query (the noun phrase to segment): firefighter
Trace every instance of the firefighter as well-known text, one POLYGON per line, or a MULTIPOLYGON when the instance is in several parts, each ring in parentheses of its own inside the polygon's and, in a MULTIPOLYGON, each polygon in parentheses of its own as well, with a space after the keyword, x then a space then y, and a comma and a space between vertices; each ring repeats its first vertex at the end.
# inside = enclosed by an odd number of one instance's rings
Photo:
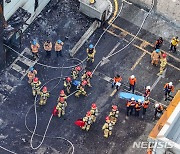
POLYGON ((90 4, 94 4, 96 1, 97 0, 89 0, 90 4))
POLYGON ((37 73, 37 72, 32 66, 31 68, 30 66, 29 71, 27 75, 29 79, 28 82, 29 83, 31 84, 33 81, 33 80, 35 77, 37 73))
POLYGON ((112 105, 112 110, 109 115, 110 120, 113 125, 115 125, 116 124, 119 112, 117 106, 116 105, 112 105))
POLYGON ((112 87, 112 89, 115 85, 116 87, 116 88, 118 91, 121 84, 122 78, 118 73, 114 78, 113 80, 112 87))
POLYGON ((158 40, 156 40, 155 44, 154 48, 155 46, 155 50, 158 49, 160 49, 161 45, 162 47, 163 42, 163 38, 161 37, 160 36, 158 40))
POLYGON ((157 49, 153 51, 151 55, 151 61, 152 59, 151 64, 157 66, 160 60, 160 49, 157 49))
POLYGON ((67 103, 62 96, 61 98, 60 96, 59 101, 56 107, 56 108, 58 111, 58 117, 61 117, 61 115, 65 115, 65 109, 67 105, 67 103))
POLYGON ((145 90, 144 96, 147 101, 149 98, 150 93, 151 91, 151 87, 149 86, 147 86, 145 90))
POLYGON ((157 113, 162 114, 164 109, 161 103, 157 103, 155 104, 155 108, 154 119, 158 118, 157 117, 157 113))
POLYGON ((164 87, 165 95, 165 102, 168 98, 169 97, 173 98, 173 96, 171 96, 171 93, 174 92, 174 87, 172 83, 173 82, 168 82, 170 83, 166 83, 164 87))
POLYGON ((136 81, 137 81, 135 76, 133 75, 132 74, 129 78, 129 86, 130 86, 129 90, 130 92, 132 88, 132 93, 134 94, 135 87, 136 81))
POLYGON ((98 116, 98 111, 97 107, 95 103, 94 102, 91 106, 91 111, 90 109, 92 121, 95 122, 96 120, 97 114, 98 116))
POLYGON ((47 87, 43 87, 42 92, 40 92, 40 100, 39 105, 45 105, 47 101, 47 99, 49 96, 49 92, 47 91, 47 87))
POLYGON ((64 44, 61 40, 57 40, 55 44, 55 49, 56 55, 58 58, 59 54, 62 58, 63 57, 62 52, 62 48, 64 44))
POLYGON ((88 71, 87 71, 82 75, 81 79, 82 81, 85 80, 87 81, 87 86, 92 87, 90 83, 90 79, 92 78, 92 72, 88 71))
POLYGON ((165 68, 167 64, 167 57, 166 59, 167 55, 164 53, 163 53, 161 58, 160 61, 160 72, 156 75, 162 75, 165 68))
POLYGON ((39 58, 38 52, 40 47, 40 45, 36 42, 38 41, 34 40, 33 41, 31 45, 31 50, 34 58, 39 58))
POLYGON ((64 90, 61 90, 60 93, 58 100, 60 97, 63 97, 65 101, 67 99, 67 95, 65 94, 64 90))
POLYGON ((140 112, 142 106, 142 102, 141 99, 138 99, 138 103, 136 103, 135 108, 135 116, 139 116, 139 112, 140 112))
POLYGON ((51 57, 52 44, 48 39, 44 44, 44 50, 46 51, 46 55, 47 57, 51 57))
POLYGON ((94 62, 94 58, 96 51, 93 45, 91 44, 90 44, 88 49, 87 47, 87 52, 88 56, 87 61, 91 61, 93 63, 94 62))
POLYGON ((31 82, 33 96, 41 94, 40 93, 40 87, 41 83, 37 77, 36 76, 33 80, 32 84, 31 82))
POLYGON ((80 66, 76 66, 76 67, 72 69, 71 74, 72 79, 75 80, 79 77, 79 73, 81 69, 81 67, 80 66))
POLYGON ((64 87, 68 94, 70 93, 70 92, 72 81, 70 77, 66 77, 64 80, 64 87))
POLYGON ((173 37, 171 40, 170 52, 171 51, 177 52, 176 51, 176 47, 178 46, 179 42, 178 37, 173 37))
POLYGON ((86 115, 83 119, 83 120, 85 123, 86 124, 82 127, 80 127, 84 130, 89 131, 90 127, 93 122, 92 120, 91 113, 89 110, 86 114, 86 115))
POLYGON ((112 135, 113 124, 112 123, 110 120, 110 118, 108 115, 106 118, 106 121, 102 128, 103 131, 104 129, 104 137, 107 138, 111 135, 112 135))
POLYGON ((149 100, 145 100, 143 104, 142 103, 143 112, 142 119, 146 113, 147 108, 149 107, 150 101, 149 100))
POLYGON ((84 88, 87 84, 87 81, 86 80, 82 81, 82 82, 77 88, 78 91, 75 93, 75 96, 78 97, 82 94, 82 95, 87 96, 87 94, 84 88))

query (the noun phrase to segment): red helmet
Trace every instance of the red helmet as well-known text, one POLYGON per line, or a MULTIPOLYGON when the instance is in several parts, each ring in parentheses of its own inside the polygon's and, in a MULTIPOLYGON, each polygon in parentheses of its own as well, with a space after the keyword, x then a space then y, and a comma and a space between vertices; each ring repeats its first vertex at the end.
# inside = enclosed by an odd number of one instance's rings
POLYGON ((80 71, 82 69, 80 68, 82 67, 79 66, 75 67, 75 69, 76 71, 80 71))
POLYGON ((61 89, 60 94, 65 94, 63 89, 62 91, 61 89))
POLYGON ((164 58, 168 57, 167 56, 165 53, 161 56, 164 58))
POLYGON ((86 116, 91 116, 91 112, 89 110, 86 114, 86 116))
POLYGON ((45 92, 47 92, 47 88, 48 87, 44 86, 42 91, 45 92))
POLYGON ((64 98, 62 97, 60 97, 59 100, 60 102, 64 102, 64 98))
POLYGON ((117 106, 116 105, 112 105, 112 110, 116 110, 115 111, 117 110, 117 106))
POLYGON ((87 81, 85 80, 83 80, 81 84, 82 86, 86 86, 87 85, 87 81))
POLYGON ((91 76, 92 74, 92 72, 88 71, 86 73, 87 76, 91 76))
POLYGON ((33 82, 38 82, 39 80, 36 76, 33 80, 33 82))
POLYGON ((97 107, 95 103, 94 102, 91 106, 92 109, 96 109, 97 107))
POLYGON ((68 76, 66 79, 67 82, 70 82, 71 80, 70 76, 69 78, 68 76))
POLYGON ((107 120, 105 121, 110 120, 109 116, 107 116, 106 119, 107 120))

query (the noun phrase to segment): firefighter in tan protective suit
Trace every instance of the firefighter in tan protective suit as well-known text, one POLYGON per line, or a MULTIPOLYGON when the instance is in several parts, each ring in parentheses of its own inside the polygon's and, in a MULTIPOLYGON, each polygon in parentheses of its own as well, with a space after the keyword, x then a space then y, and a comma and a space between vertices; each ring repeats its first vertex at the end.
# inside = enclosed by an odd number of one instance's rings
POLYGON ((167 57, 166 59, 167 55, 164 53, 163 53, 161 58, 160 61, 160 72, 156 75, 162 75, 164 71, 167 64, 167 57))
POLYGON ((92 72, 88 71, 87 71, 82 75, 81 79, 82 81, 85 80, 87 81, 87 85, 90 87, 92 87, 90 83, 90 79, 92 78, 92 72))
POLYGON ((77 88, 78 91, 75 93, 75 96, 78 97, 81 95, 87 96, 87 94, 84 88, 87 84, 87 81, 85 80, 83 81, 82 82, 77 88))
POLYGON ((59 54, 62 58, 62 48, 64 44, 61 40, 57 40, 55 44, 55 48, 56 56, 59 57, 59 54))
POLYGON ((48 39, 44 44, 44 50, 46 51, 46 55, 47 57, 51 57, 52 44, 48 39))
POLYGON ((65 101, 67 99, 67 95, 65 94, 64 90, 61 90, 60 93, 58 100, 60 97, 63 97, 65 101))
POLYGON ((151 55, 151 60, 152 58, 151 64, 157 66, 159 62, 160 58, 160 49, 157 49, 153 51, 151 55))
POLYGON ((91 113, 89 110, 86 114, 86 115, 83 119, 83 120, 85 123, 85 125, 81 128, 84 130, 88 131, 89 130, 91 125, 93 122, 91 115, 91 113))
POLYGON ((38 54, 40 46, 37 42, 38 41, 34 40, 33 41, 31 45, 31 50, 34 58, 38 58, 40 56, 38 54))
POLYGON ((91 111, 90 109, 92 120, 94 123, 96 120, 96 118, 98 114, 98 110, 96 104, 94 102, 91 106, 91 111))
POLYGON ((70 93, 71 85, 72 81, 70 77, 66 77, 64 80, 64 87, 68 94, 70 93))
POLYGON ((87 47, 87 54, 88 56, 87 61, 91 61, 93 63, 94 62, 94 58, 96 51, 93 45, 91 44, 90 44, 88 49, 87 47))
POLYGON ((110 120, 113 125, 115 125, 116 124, 119 112, 117 106, 116 105, 112 105, 112 110, 109 115, 110 120))
POLYGON ((28 82, 29 83, 31 84, 33 81, 33 80, 35 77, 37 73, 37 72, 32 66, 31 68, 30 66, 29 71, 27 75, 29 79, 28 82))
POLYGON ((104 137, 107 138, 111 135, 112 135, 113 124, 112 123, 109 116, 107 116, 106 119, 106 123, 103 125, 102 130, 104 130, 104 137))
POLYGON ((58 110, 58 117, 62 117, 60 116, 65 115, 65 109, 67 105, 67 103, 64 99, 63 97, 60 97, 58 101, 58 103, 56 107, 56 110, 58 110))
POLYGON ((49 92, 47 91, 47 87, 43 87, 42 92, 40 92, 40 100, 39 105, 45 105, 47 101, 47 99, 49 96, 49 92))
POLYGON ((75 80, 78 78, 80 70, 81 70, 81 67, 80 66, 76 66, 76 67, 72 69, 71 74, 72 79, 75 80))
POLYGON ((36 76, 33 80, 32 84, 31 82, 33 96, 41 94, 40 93, 40 87, 41 83, 37 77, 36 76))

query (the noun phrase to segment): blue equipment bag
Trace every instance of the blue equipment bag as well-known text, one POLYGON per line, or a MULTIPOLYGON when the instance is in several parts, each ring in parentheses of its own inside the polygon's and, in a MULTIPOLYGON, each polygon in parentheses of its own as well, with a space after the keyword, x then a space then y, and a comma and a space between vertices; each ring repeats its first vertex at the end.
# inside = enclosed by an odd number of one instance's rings
POLYGON ((137 102, 139 98, 140 99, 141 99, 142 102, 144 102, 144 97, 139 95, 133 94, 132 93, 120 92, 119 95, 120 98, 123 99, 129 100, 133 97, 137 102))
POLYGON ((74 86, 79 86, 81 82, 77 80, 73 80, 72 83, 74 86))

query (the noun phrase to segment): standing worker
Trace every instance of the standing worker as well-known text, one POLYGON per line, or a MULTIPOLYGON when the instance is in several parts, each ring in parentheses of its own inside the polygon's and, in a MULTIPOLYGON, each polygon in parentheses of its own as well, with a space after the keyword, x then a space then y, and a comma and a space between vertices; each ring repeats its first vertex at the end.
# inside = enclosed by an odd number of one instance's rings
POLYGON ((72 69, 71 74, 72 79, 75 80, 79 77, 79 72, 81 71, 81 67, 80 66, 76 66, 76 67, 72 69))
POLYGON ((129 86, 130 86, 129 90, 130 92, 132 88, 132 92, 134 95, 135 85, 137 81, 135 76, 133 75, 132 74, 129 78, 129 86))
POLYGON ((155 121, 157 117, 157 113, 162 114, 164 109, 161 103, 157 103, 156 102, 155 107, 154 119, 155 121))
POLYGON ((158 40, 156 40, 155 44, 154 48, 155 46, 155 50, 158 49, 160 49, 161 45, 162 47, 163 42, 163 38, 161 37, 160 36, 158 40))
POLYGON ((104 137, 107 138, 111 135, 112 135, 113 124, 111 123, 110 118, 108 115, 106 118, 106 121, 102 128, 103 131, 104 129, 104 137))
POLYGON ((65 115, 65 108, 67 107, 67 103, 62 96, 61 98, 60 96, 59 101, 56 107, 56 108, 58 111, 58 117, 62 117, 60 116, 65 115))
POLYGON ((160 49, 157 49, 153 51, 151 55, 151 61, 152 59, 151 64, 157 66, 159 62, 160 58, 160 49))
POLYGON ((149 87, 148 85, 145 90, 144 96, 145 100, 148 100, 150 95, 151 89, 150 85, 149 87))
POLYGON ((156 75, 162 75, 164 70, 165 70, 165 68, 167 64, 167 57, 166 59, 167 55, 164 53, 163 53, 161 58, 160 61, 160 72, 156 75))
POLYGON ((44 44, 44 50, 46 51, 46 55, 47 57, 51 57, 52 44, 48 39, 44 44))
POLYGON ((40 92, 40 100, 39 105, 45 105, 47 101, 47 99, 49 96, 49 92, 47 91, 47 87, 43 87, 42 92, 40 92))
POLYGON ((41 83, 37 77, 36 76, 33 80, 32 84, 31 82, 33 96, 41 94, 40 93, 40 87, 41 83))
POLYGON ((81 95, 88 96, 85 90, 85 86, 87 85, 87 81, 83 80, 85 81, 81 81, 83 82, 77 87, 77 92, 75 94, 76 97, 79 97, 81 95))
POLYGON ((68 94, 70 93, 70 92, 72 81, 70 77, 66 77, 64 80, 64 87, 68 94))
POLYGON ((109 114, 110 121, 111 121, 114 126, 116 124, 119 113, 118 108, 116 105, 112 105, 112 110, 109 114))
POLYGON ((89 131, 90 127, 93 122, 91 117, 91 113, 89 110, 86 114, 86 115, 83 119, 83 120, 85 124, 83 127, 80 127, 84 130, 89 131))
POLYGON ((33 80, 35 77, 37 73, 37 72, 32 66, 31 68, 30 66, 29 71, 27 75, 29 79, 28 82, 29 83, 31 84, 33 81, 33 80))
POLYGON ((36 60, 37 57, 38 59, 39 57, 38 53, 40 46, 37 42, 38 41, 34 40, 33 41, 31 45, 31 49, 33 56, 36 60))
POLYGON ((138 103, 136 103, 135 108, 135 116, 139 116, 139 112, 140 112, 142 106, 142 102, 141 99, 138 99, 138 103))
POLYGON ((87 52, 88 56, 87 61, 89 61, 89 60, 93 63, 94 62, 94 58, 96 51, 93 45, 91 44, 90 44, 88 49, 87 47, 87 52))
POLYGON ((62 57, 63 57, 62 52, 62 48, 64 44, 61 40, 57 40, 55 44, 55 49, 57 57, 60 55, 62 57))
POLYGON ((98 110, 96 104, 94 102, 91 106, 91 111, 90 109, 92 119, 94 123, 96 120, 96 118, 98 114, 98 110))
POLYGON ((86 72, 82 75, 81 79, 82 81, 85 80, 87 81, 87 86, 92 87, 90 83, 90 79, 92 78, 92 72, 88 71, 84 71, 86 72))
POLYGON ((122 78, 118 73, 114 78, 113 80, 112 87, 112 89, 115 85, 116 87, 116 88, 118 91, 121 84, 122 78))
POLYGON ((142 103, 143 113, 142 118, 145 116, 147 108, 149 107, 150 101, 149 100, 145 100, 143 104, 142 103))
POLYGON ((179 41, 178 37, 173 37, 171 41, 170 51, 172 51, 176 52, 176 48, 178 45, 179 41))
POLYGON ((173 96, 171 96, 171 93, 174 92, 174 87, 172 83, 173 82, 168 82, 170 83, 166 83, 164 87, 165 95, 165 102, 168 98, 169 97, 173 98, 173 96))

